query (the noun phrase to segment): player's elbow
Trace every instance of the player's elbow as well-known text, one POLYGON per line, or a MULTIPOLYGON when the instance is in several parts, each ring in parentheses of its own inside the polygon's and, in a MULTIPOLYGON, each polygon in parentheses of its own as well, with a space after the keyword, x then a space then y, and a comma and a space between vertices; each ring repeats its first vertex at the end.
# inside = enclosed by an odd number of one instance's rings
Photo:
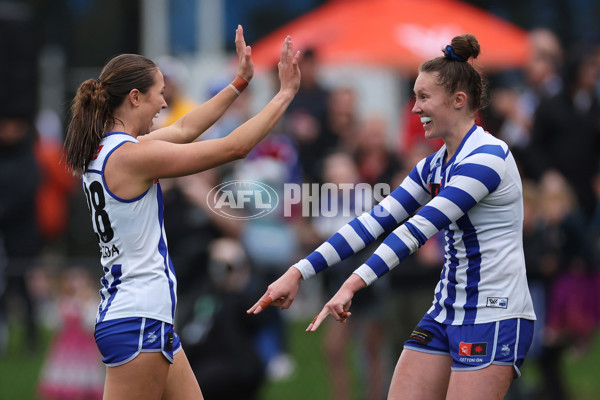
POLYGON ((235 159, 242 159, 246 158, 252 149, 254 147, 247 145, 241 145, 236 147, 234 150, 234 155, 235 159))
POLYGON ((231 160, 237 160, 246 158, 252 149, 252 148, 253 147, 243 143, 233 143, 229 146, 228 147, 227 152, 230 156, 231 160))

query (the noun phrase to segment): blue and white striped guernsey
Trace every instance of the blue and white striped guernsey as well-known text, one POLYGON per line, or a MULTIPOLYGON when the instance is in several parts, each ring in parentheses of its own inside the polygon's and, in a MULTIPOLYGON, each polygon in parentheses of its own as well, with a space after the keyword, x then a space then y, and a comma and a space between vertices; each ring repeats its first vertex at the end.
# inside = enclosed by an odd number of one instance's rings
POLYGON ((446 147, 420 161, 405 179, 400 186, 371 210, 348 223, 306 258, 295 264, 305 279, 361 250, 385 232, 391 232, 368 260, 354 272, 369 284, 388 272, 440 230, 445 230, 445 260, 439 281, 435 289, 433 304, 428 313, 438 322, 452 325, 484 323, 512 318, 536 319, 527 283, 522 241, 523 206, 521 181, 515 161, 506 144, 475 125, 464 138, 453 157, 443 166, 446 147))
POLYGON ((104 275, 101 280, 102 286, 100 293, 101 300, 96 322, 129 317, 145 317, 173 324, 175 312, 177 283, 173 266, 168 251, 163 221, 163 199, 159 182, 155 181, 147 191, 136 198, 127 200, 118 197, 109 190, 105 182, 104 171, 106 163, 113 151, 125 143, 138 141, 124 132, 110 132, 103 138, 96 154, 88 166, 88 170, 83 176, 83 187, 91 212, 93 228, 98 238, 104 275))

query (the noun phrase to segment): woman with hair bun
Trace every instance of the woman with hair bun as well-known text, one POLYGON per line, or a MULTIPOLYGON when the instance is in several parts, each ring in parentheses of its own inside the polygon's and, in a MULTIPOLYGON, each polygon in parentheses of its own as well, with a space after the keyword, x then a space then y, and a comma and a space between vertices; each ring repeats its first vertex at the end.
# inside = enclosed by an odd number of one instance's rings
POLYGON ((298 90, 300 81, 299 52, 294 54, 292 42, 289 36, 284 40, 278 65, 280 90, 260 112, 224 138, 195 142, 199 135, 217 121, 245 88, 253 76, 254 69, 250 49, 245 43, 242 27, 238 25, 235 42, 239 61, 238 74, 234 81, 206 102, 166 127, 151 131, 153 118, 167 106, 163 96, 165 84, 162 74, 154 62, 140 55, 130 54, 119 55, 108 62, 97 79, 88 79, 79 87, 72 106, 72 117, 65 144, 67 165, 75 173, 82 176, 83 187, 91 214, 93 227, 99 242, 104 274, 95 329, 95 339, 107 369, 104 391, 104 399, 203 399, 202 394, 173 326, 177 300, 175 271, 169 255, 163 222, 163 200, 159 179, 194 174, 246 156, 255 145, 264 138, 282 116, 298 90))
POLYGON ((265 294, 248 312, 259 314, 268 304, 288 308, 296 295, 300 279, 306 279, 361 250, 384 233, 388 235, 372 256, 351 275, 308 327, 306 331, 315 331, 328 315, 343 323, 351 314, 349 310, 354 294, 388 272, 440 230, 444 230, 445 242, 444 262, 431 307, 407 339, 392 378, 388 399, 502 399, 514 378, 520 376, 519 369, 531 344, 535 315, 527 284, 522 241, 523 217, 522 185, 515 161, 507 145, 475 124, 475 114, 484 104, 485 85, 481 75, 467 60, 479 56, 480 47, 474 35, 458 35, 442 50, 444 55, 422 63, 414 86, 415 102, 412 112, 420 116, 427 139, 442 138, 445 144, 437 151, 419 162, 397 189, 371 210, 348 223, 312 253, 294 265, 268 288, 265 294))

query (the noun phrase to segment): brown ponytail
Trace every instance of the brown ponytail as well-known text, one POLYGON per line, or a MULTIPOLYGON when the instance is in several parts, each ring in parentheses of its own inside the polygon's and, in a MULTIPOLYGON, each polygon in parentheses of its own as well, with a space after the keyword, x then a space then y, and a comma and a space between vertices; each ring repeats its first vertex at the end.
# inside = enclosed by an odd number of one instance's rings
POLYGON ((85 172, 88 164, 102 139, 105 129, 105 125, 110 116, 108 106, 108 94, 103 89, 101 83, 96 80, 90 79, 83 82, 79 87, 71 107, 72 117, 68 128, 65 146, 66 161, 68 166, 74 174, 80 175, 85 172))
POLYGON ((83 82, 78 89, 71 107, 72 115, 67 132, 65 144, 65 154, 67 166, 74 174, 79 175, 85 173, 89 164, 106 132, 106 128, 115 122, 114 112, 123 102, 131 90, 136 89, 145 94, 154 83, 154 75, 157 68, 156 64, 147 58, 137 54, 123 54, 114 58, 107 63, 102 72, 99 79, 89 79, 83 82))
POLYGON ((453 38, 450 45, 446 46, 442 51, 444 55, 428 61, 421 65, 419 72, 438 73, 438 82, 450 95, 458 91, 463 91, 467 94, 469 107, 474 111, 484 108, 486 103, 486 81, 474 67, 466 61, 479 57, 480 51, 480 46, 475 36, 471 34, 463 34, 453 38))

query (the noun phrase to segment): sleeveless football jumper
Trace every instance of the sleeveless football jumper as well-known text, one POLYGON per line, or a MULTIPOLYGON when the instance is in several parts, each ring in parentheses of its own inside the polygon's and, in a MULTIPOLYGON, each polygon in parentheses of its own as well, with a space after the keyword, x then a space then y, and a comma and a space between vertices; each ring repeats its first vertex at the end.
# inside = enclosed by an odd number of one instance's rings
POLYGON ((106 134, 82 178, 83 188, 91 214, 93 228, 99 241, 102 268, 104 272, 100 294, 101 299, 96 322, 132 317, 145 317, 173 324, 175 315, 177 282, 173 266, 168 251, 163 219, 163 203, 162 192, 157 179, 145 193, 133 199, 121 199, 111 192, 106 184, 104 170, 106 163, 113 151, 125 143, 139 141, 128 134, 121 132, 111 132, 106 134))

